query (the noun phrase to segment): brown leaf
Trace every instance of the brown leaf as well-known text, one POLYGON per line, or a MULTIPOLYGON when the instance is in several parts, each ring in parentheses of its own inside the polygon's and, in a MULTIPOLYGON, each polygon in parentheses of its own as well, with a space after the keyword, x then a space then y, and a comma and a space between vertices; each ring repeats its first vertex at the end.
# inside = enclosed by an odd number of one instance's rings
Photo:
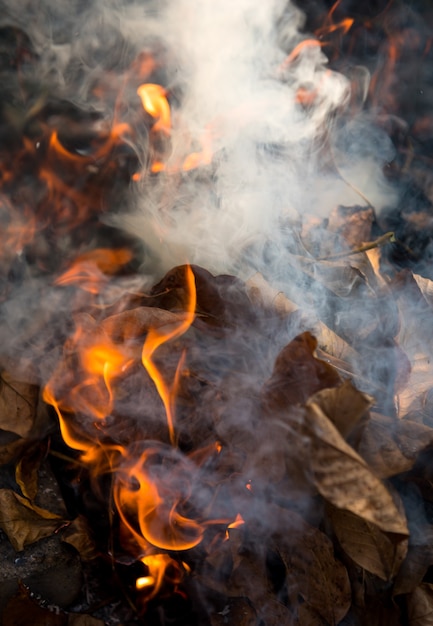
POLYGON ((246 598, 228 598, 227 603, 223 610, 216 614, 210 616, 211 626, 225 626, 228 624, 236 624, 236 626, 254 626, 258 623, 257 614, 255 610, 246 598))
POLYGON ((0 466, 4 465, 18 458, 31 444, 27 439, 19 438, 12 433, 3 431, 0 431, 0 466))
POLYGON ((413 274, 413 278, 415 281, 422 295, 431 307, 433 308, 433 281, 429 279, 417 274, 413 274))
MULTIPOLYGON (((225 328, 248 324, 255 319, 254 309, 248 296, 243 282, 233 276, 227 275, 214 276, 202 267, 191 265, 195 279, 197 303, 196 309, 197 315, 195 324, 203 328, 225 328)), ((152 304, 168 310, 185 310, 187 298, 185 286, 185 266, 179 266, 170 270, 158 284, 153 287, 151 294, 153 300, 152 304)))
POLYGON ((142 336, 152 328, 159 328, 170 324, 178 325, 184 321, 185 317, 185 313, 178 313, 154 307, 137 307, 109 317, 102 321, 100 327, 104 331, 112 338, 117 341, 125 341, 142 336))
MULTIPOLYGON (((306 523, 300 516, 290 513, 291 520, 288 526, 286 537, 281 536, 277 542, 277 548, 286 567, 287 582, 289 597, 293 598, 291 604, 297 603, 298 595, 302 597, 307 606, 319 615, 329 624, 338 624, 344 617, 350 608, 351 600, 350 582, 346 569, 335 557, 332 543, 322 532, 306 523)), ((321 623, 317 621, 311 623, 321 623)))
POLYGON ((417 522, 415 528, 411 533, 408 552, 394 583, 393 596, 412 592, 422 581, 427 571, 433 564, 433 527, 426 524, 421 524, 417 522))
POLYGON ((62 533, 62 541, 63 541, 73 546, 78 552, 82 561, 92 560, 98 556, 95 543, 91 535, 91 532, 86 518, 82 516, 79 516, 74 519, 62 533))
POLYGON ((67 626, 105 626, 103 621, 86 614, 69 613, 67 619, 67 626))
POLYGON ((408 536, 408 530, 406 518, 396 505, 391 494, 382 482, 370 469, 365 461, 344 440, 339 432, 322 411, 318 405, 314 404, 307 409, 305 425, 305 429, 311 438, 311 451, 308 461, 308 467, 311 472, 313 482, 320 493, 326 500, 338 508, 350 511, 364 520, 373 524, 385 532, 408 536))
POLYGON ((373 398, 361 392, 353 386, 351 382, 347 380, 341 386, 330 389, 324 389, 316 393, 309 399, 307 405, 317 404, 323 412, 331 421, 336 427, 343 437, 346 438, 353 428, 373 404, 373 398))
POLYGON ((277 290, 270 285, 260 273, 255 273, 246 283, 247 293, 253 304, 263 309, 270 309, 279 315, 284 318, 299 309, 297 305, 285 296, 283 292, 277 290))
POLYGON ((340 234, 346 241, 351 248, 358 248, 364 243, 369 241, 371 237, 371 228, 375 214, 371 208, 357 207, 350 206, 350 207, 339 206, 330 212, 328 220, 328 231, 340 234))
POLYGON ((45 453, 44 447, 39 444, 26 451, 26 454, 21 457, 16 466, 15 473, 15 478, 17 483, 20 488, 23 495, 28 499, 32 501, 36 498, 38 491, 38 469, 39 471, 41 461, 45 453))
POLYGON ((408 620, 408 626, 433 626, 433 584, 427 583, 423 583, 413 591, 408 598, 407 602, 408 620))
POLYGON ((2 372, 0 379, 0 428, 14 433, 25 438, 30 434, 35 422, 39 391, 37 386, 13 379, 7 372, 2 372))
POLYGON ((332 367, 324 361, 318 359, 313 355, 317 345, 317 340, 308 332, 304 332, 291 341, 280 353, 277 357, 272 375, 264 390, 264 403, 271 412, 282 410, 293 404, 303 403, 314 393, 322 389, 338 385, 341 381, 340 377, 332 367))
POLYGON ((329 507, 329 515, 336 535, 343 549, 350 558, 364 569, 374 574, 383 580, 390 580, 397 574, 406 555, 408 547, 408 539, 399 535, 386 534, 373 524, 365 521, 351 512, 329 507))
POLYGON ((409 360, 411 368, 410 374, 404 384, 398 390, 397 397, 398 415, 401 419, 411 411, 423 409, 424 394, 432 387, 433 373, 433 345, 431 329, 433 322, 433 311, 421 293, 416 282, 411 274, 403 271, 398 278, 399 282, 399 289, 396 293, 401 325, 396 341, 409 360))
POLYGON ((388 478, 397 474, 410 470, 413 466, 419 453, 433 443, 433 429, 429 427, 407 419, 396 420, 373 412, 363 431, 358 448, 358 452, 365 460, 376 475, 382 478, 388 478))
POLYGON ((8 601, 2 615, 2 626, 67 626, 67 616, 62 613, 57 613, 40 606, 37 601, 31 598, 28 591, 25 587, 21 587, 19 593, 8 601))
POLYGON ((0 526, 7 536, 16 551, 21 551, 27 545, 52 534, 61 524, 61 519, 48 511, 32 505, 26 500, 11 490, 5 489, 0 489, 0 526))

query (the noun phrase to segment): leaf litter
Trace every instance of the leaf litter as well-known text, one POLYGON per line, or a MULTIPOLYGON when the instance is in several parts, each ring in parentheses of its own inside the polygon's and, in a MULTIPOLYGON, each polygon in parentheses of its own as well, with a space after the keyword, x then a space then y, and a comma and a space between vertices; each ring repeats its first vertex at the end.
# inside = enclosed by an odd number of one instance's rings
MULTIPOLYGON (((186 353, 186 364, 178 376, 176 425, 179 450, 199 472, 202 507, 208 517, 219 514, 223 522, 205 532, 201 546, 172 556, 189 567, 183 581, 166 587, 148 603, 134 591, 134 548, 117 535, 120 523, 112 506, 109 473, 94 481, 76 456, 60 439, 55 419, 40 412, 39 389, 4 372, 0 389, 0 457, 3 468, 12 468, 15 482, 0 489, 0 527, 16 552, 25 554, 26 546, 58 532, 81 556, 87 581, 107 558, 120 584, 94 590, 89 582, 82 598, 61 615, 53 613, 23 587, 5 606, 3 624, 94 625, 111 622, 113 607, 123 602, 123 623, 159 623, 156 616, 170 608, 174 596, 181 620, 189 619, 191 624, 300 625, 358 624, 374 614, 384 624, 426 625, 432 623, 433 504, 430 452, 433 442, 433 421, 427 408, 431 389, 431 344, 432 286, 430 280, 402 271, 392 279, 381 273, 380 252, 367 248, 351 257, 319 261, 308 256, 293 255, 295 279, 326 290, 342 315, 315 319, 296 302, 296 289, 287 294, 273 288, 261 274, 244 283, 232 276, 214 276, 202 268, 193 267, 197 288, 197 316, 191 329, 168 348, 162 347, 157 357, 171 372, 180 355, 186 353), (38 468, 48 454, 62 489, 66 507, 64 516, 36 504, 39 489, 38 468), (350 315, 350 307, 364 305, 367 323, 361 329, 350 315), (416 525, 408 492, 414 493, 423 515, 416 525), (226 524, 240 513, 242 525, 229 531, 226 524), (385 349, 388 358, 379 369, 375 361, 385 349)), ((94 307, 74 320, 83 324, 85 343, 102 336, 134 359, 149 330, 174 326, 185 320, 185 268, 174 268, 149 292, 94 307)), ((135 367, 113 382, 112 421, 107 421, 103 439, 109 443, 153 440, 167 446, 166 422, 147 378, 135 367), (143 412, 150 420, 132 418, 144 398, 153 398, 143 412), (142 391, 131 400, 132 390, 138 386, 142 391)), ((371 212, 351 210, 334 215, 331 228, 354 247, 354 230, 361 227, 366 240, 371 224, 371 212)), ((72 341, 52 371, 56 389, 74 389, 80 374, 72 341)), ((67 418, 79 428, 84 415, 71 411, 67 418)))

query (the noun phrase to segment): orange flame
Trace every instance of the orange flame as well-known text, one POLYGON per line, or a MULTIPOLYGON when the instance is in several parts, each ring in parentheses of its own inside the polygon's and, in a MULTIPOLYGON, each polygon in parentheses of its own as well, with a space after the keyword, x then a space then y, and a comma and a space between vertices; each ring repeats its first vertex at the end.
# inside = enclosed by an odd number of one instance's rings
POLYGON ((164 580, 176 587, 182 580, 184 572, 190 569, 185 563, 180 564, 172 559, 168 554, 153 554, 143 557, 140 561, 148 568, 149 575, 141 577, 136 580, 136 586, 137 590, 141 590, 145 589, 148 593, 147 600, 155 596, 161 587, 164 580))
POLYGON ((178 326, 165 333, 162 329, 151 329, 146 338, 142 352, 142 362, 149 375, 153 381, 162 400, 165 408, 168 428, 171 443, 175 446, 174 419, 174 403, 177 391, 179 377, 179 373, 183 363, 183 357, 179 362, 177 369, 174 383, 171 387, 166 383, 162 374, 152 358, 156 350, 165 343, 174 339, 178 338, 185 333, 194 321, 196 304, 196 297, 195 278, 190 266, 186 266, 186 280, 188 295, 187 309, 185 318, 178 326))
POLYGON ((171 118, 170 107, 166 95, 166 90, 158 84, 147 83, 139 86, 137 93, 141 99, 144 110, 152 116, 156 121, 152 128, 156 131, 161 131, 170 134, 171 126, 171 118))
MULTIPOLYGON (((172 127, 171 122, 171 113, 166 90, 158 84, 147 83, 139 86, 137 93, 141 100, 144 109, 155 121, 152 127, 153 131, 161 132, 170 137, 172 127)), ((152 173, 158 173, 163 171, 174 172, 181 170, 186 172, 211 163, 213 155, 212 149, 211 128, 208 126, 205 130, 204 135, 201 141, 202 149, 191 153, 185 157, 182 161, 168 167, 163 161, 156 159, 151 163, 150 169, 152 173)), ((132 176, 134 181, 140 180, 141 174, 137 173, 132 176)))
POLYGON ((114 275, 117 271, 131 260, 132 256, 131 251, 125 248, 117 249, 99 248, 82 254, 76 257, 70 268, 67 270, 56 279, 54 285, 61 286, 76 285, 82 289, 92 294, 100 293, 101 285, 105 283, 107 279, 107 275, 114 275))
MULTIPOLYGON (((121 519, 135 541, 145 550, 149 544, 165 550, 187 550, 194 547, 200 543, 203 537, 204 529, 203 525, 196 521, 183 515, 180 511, 183 500, 188 494, 181 496, 176 485, 171 486, 163 477, 159 479, 158 474, 161 461, 161 454, 167 456, 167 449, 163 447, 156 447, 145 450, 136 461, 124 462, 117 475, 113 491, 113 497, 121 519), (139 524, 137 529, 131 520, 135 520, 139 524)), ((181 468, 174 466, 170 470, 180 472, 181 468)), ((171 459, 167 458, 167 464, 171 459)))

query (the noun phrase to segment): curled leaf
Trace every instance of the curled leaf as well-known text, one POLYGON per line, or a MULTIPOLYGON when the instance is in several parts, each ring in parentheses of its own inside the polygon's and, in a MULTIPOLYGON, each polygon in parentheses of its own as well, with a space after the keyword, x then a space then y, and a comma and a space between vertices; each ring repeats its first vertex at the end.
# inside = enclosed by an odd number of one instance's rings
POLYGON ((22 551, 25 546, 50 535, 57 530, 61 523, 61 519, 58 516, 36 506, 32 505, 26 500, 11 490, 5 489, 0 489, 0 526, 7 536, 16 551, 22 551))

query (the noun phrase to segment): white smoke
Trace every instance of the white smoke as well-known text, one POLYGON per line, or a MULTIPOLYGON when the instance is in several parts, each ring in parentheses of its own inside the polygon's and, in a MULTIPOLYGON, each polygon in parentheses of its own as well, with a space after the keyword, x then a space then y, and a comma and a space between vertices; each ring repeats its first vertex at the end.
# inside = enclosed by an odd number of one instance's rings
POLYGON ((363 150, 358 154, 346 126, 339 124, 350 98, 350 82, 342 75, 328 70, 326 57, 317 42, 302 46, 288 63, 287 56, 308 36, 301 33, 303 14, 286 0, 247 0, 210 2, 206 0, 171 0, 158 12, 148 10, 143 37, 158 36, 168 50, 172 65, 172 87, 180 90, 179 104, 174 104, 171 154, 166 156, 167 173, 145 178, 138 192, 138 210, 126 226, 144 239, 149 255, 146 269, 162 273, 174 265, 185 262, 197 263, 214 272, 236 272, 243 275, 263 268, 262 250, 268 241, 283 254, 287 223, 308 212, 325 217, 337 204, 364 204, 355 187, 379 210, 390 193, 381 174, 381 165, 389 156, 390 149, 377 151, 377 141, 369 145, 371 130, 366 120, 357 131, 363 138, 363 150), (174 166, 191 152, 191 144, 198 144, 209 128, 212 138, 213 161, 211 166, 182 174, 173 172, 174 166), (312 101, 304 106, 296 100, 300 89, 313 93, 312 101), (248 265, 242 262, 248 249, 248 265), (341 128, 334 138, 335 124, 341 128))

